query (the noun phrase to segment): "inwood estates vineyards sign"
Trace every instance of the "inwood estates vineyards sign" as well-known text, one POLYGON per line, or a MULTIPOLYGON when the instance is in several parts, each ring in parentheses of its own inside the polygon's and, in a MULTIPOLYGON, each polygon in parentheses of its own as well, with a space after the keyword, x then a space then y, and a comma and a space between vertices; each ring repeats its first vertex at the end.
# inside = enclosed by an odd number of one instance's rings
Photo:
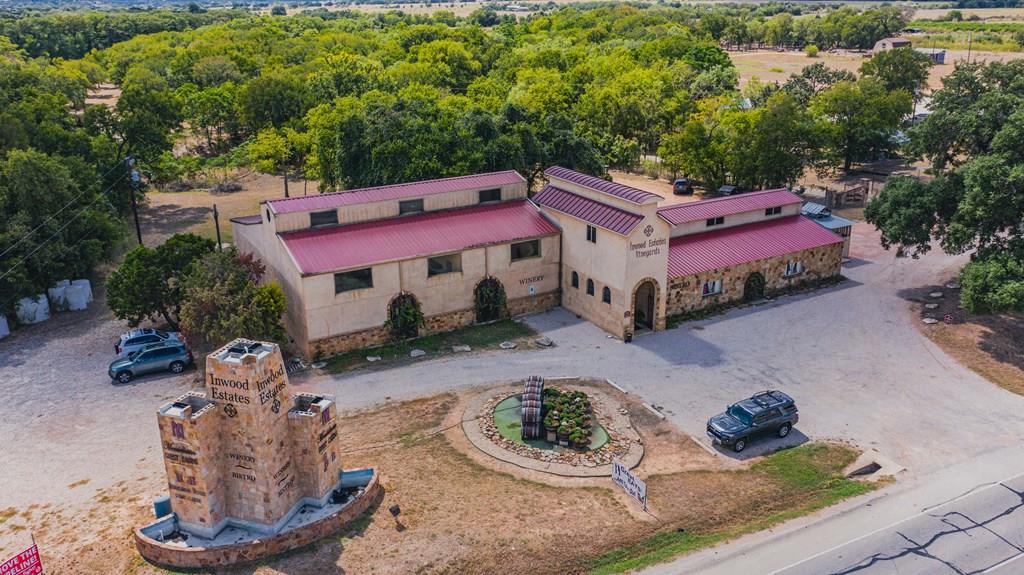
POLYGON ((612 479, 617 484, 632 498, 638 501, 642 506, 645 512, 647 509, 646 501, 647 499, 647 491, 646 484, 628 469, 617 459, 612 459, 613 468, 612 479))

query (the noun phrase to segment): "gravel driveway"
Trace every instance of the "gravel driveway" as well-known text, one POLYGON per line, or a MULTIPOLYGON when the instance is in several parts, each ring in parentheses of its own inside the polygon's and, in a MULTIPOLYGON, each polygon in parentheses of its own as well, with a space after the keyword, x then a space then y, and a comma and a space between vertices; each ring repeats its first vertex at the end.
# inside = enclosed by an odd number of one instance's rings
MULTIPOLYGON (((898 261, 877 247, 877 236, 858 224, 853 248, 854 260, 843 271, 850 280, 836 287, 732 312, 673 330, 645 335, 627 346, 561 309, 531 317, 529 322, 557 342, 553 349, 527 352, 501 352, 428 361, 384 371, 296 378, 297 387, 336 394, 342 406, 360 408, 391 398, 410 397, 535 374, 604 376, 657 405, 684 430, 703 440, 705 419, 731 402, 768 387, 782 388, 798 399, 802 420, 791 440, 837 438, 874 448, 919 475, 980 452, 1020 442, 1024 434, 1024 398, 999 389, 954 362, 918 332, 899 290, 925 285, 949 276, 962 262, 936 253, 917 261, 898 261)), ((90 311, 56 316, 52 321, 25 329, 0 342, 0 433, 4 446, 4 465, 0 471, 0 510, 35 503, 70 504, 95 490, 148 475, 158 491, 161 465, 155 415, 158 406, 198 384, 195 370, 180 376, 149 376, 125 386, 112 386, 105 373, 116 336, 125 326, 112 318, 99 298, 90 311), (67 486, 88 478, 88 493, 67 486)), ((769 442, 750 446, 754 452, 775 446, 769 442)))

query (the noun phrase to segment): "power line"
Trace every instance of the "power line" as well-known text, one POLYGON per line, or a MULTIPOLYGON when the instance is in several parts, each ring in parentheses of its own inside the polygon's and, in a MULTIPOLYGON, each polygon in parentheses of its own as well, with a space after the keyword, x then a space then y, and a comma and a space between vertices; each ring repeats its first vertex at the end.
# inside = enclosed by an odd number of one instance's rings
MULTIPOLYGON (((24 241, 30 237, 43 226, 48 223, 78 200, 83 195, 89 190, 85 188, 77 195, 55 213, 46 217, 46 219, 35 227, 6 249, 0 255, 0 259, 7 254, 24 241)), ((126 159, 122 159, 106 171, 103 175, 98 178, 98 181, 101 182, 117 167, 123 164, 126 159)))

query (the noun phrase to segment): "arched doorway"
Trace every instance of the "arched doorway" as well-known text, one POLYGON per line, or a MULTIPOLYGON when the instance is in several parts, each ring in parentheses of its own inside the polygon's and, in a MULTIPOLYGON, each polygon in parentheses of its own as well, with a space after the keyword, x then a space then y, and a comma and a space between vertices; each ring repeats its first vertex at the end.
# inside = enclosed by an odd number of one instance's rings
POLYGON ((388 307, 388 319, 386 325, 392 339, 401 340, 413 338, 419 335, 419 329, 424 320, 419 301, 413 294, 404 291, 392 299, 388 307))
POLYGON ((635 329, 649 329, 653 330, 656 324, 656 317, 657 285, 653 280, 645 280, 638 284, 634 292, 633 313, 634 325, 635 329))
POLYGON ((494 321, 507 316, 506 294, 503 286, 500 281, 492 277, 486 277, 478 283, 474 290, 474 305, 477 323, 494 321))
POLYGON ((764 298, 765 288, 765 278, 760 272, 752 272, 747 278, 744 285, 743 299, 748 302, 758 300, 764 298))

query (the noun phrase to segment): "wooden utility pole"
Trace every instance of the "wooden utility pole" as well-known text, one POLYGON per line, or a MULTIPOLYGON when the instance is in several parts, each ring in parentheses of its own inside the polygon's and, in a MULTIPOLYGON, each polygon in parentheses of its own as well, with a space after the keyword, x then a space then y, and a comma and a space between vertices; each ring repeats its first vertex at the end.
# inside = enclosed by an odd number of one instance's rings
MULTIPOLYGON (((132 169, 130 176, 131 183, 130 188, 130 195, 131 205, 139 246, 143 245, 143 243, 137 209, 137 200, 136 196, 138 192, 138 184, 140 181, 140 176, 137 170, 132 169)), ((133 165, 133 160, 129 157, 129 166, 133 165)))
POLYGON ((216 203, 213 206, 213 216, 215 225, 217 242, 217 247, 218 251, 222 251, 222 246, 221 233, 219 221, 219 214, 218 209, 216 203))

